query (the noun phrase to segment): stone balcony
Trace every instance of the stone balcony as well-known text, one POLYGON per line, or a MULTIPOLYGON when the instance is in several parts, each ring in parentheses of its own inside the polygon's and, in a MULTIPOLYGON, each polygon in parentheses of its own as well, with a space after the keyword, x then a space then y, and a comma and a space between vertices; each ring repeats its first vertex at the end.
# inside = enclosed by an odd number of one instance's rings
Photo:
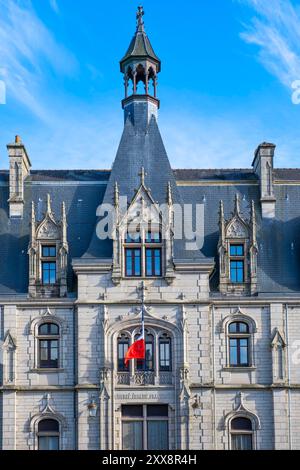
POLYGON ((128 372, 118 372, 116 375, 116 382, 117 386, 170 386, 174 384, 174 378, 172 372, 161 372, 157 373, 149 371, 138 371, 131 374, 128 372))

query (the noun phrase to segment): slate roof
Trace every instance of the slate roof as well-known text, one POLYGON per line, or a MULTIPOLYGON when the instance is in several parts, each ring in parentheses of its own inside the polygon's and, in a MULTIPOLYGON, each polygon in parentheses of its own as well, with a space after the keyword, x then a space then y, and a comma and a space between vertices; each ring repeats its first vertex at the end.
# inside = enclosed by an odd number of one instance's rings
POLYGON ((236 193, 240 194, 242 212, 249 217, 251 199, 255 201, 257 214, 259 254, 258 259, 258 286, 261 294, 276 293, 296 294, 300 292, 300 244, 299 240, 300 226, 300 169, 274 169, 274 180, 280 184, 275 184, 276 216, 273 220, 261 220, 259 186, 252 169, 171 169, 161 136, 155 119, 153 117, 147 129, 133 125, 130 119, 127 120, 116 158, 112 170, 32 170, 25 183, 25 201, 24 216, 22 220, 8 219, 8 191, 9 175, 8 171, 0 170, 0 296, 26 295, 28 286, 28 255, 30 212, 31 200, 35 202, 38 220, 42 218, 45 208, 47 194, 50 193, 54 213, 59 219, 62 200, 66 203, 68 226, 68 238, 70 250, 68 273, 68 286, 70 295, 76 291, 76 280, 71 267, 73 258, 112 258, 112 247, 110 243, 99 241, 95 236, 95 228, 97 223, 96 210, 104 202, 112 202, 114 183, 118 181, 120 193, 128 195, 130 201, 140 185, 140 170, 143 165, 146 171, 145 182, 155 200, 160 203, 165 202, 168 182, 172 184, 174 201, 182 204, 197 203, 204 204, 205 216, 205 242, 201 252, 186 252, 184 242, 175 244, 175 258, 194 260, 214 258, 217 267, 211 281, 212 290, 217 293, 218 281, 218 265, 217 246, 219 237, 218 214, 220 199, 224 201, 225 214, 228 218, 232 210, 236 193))

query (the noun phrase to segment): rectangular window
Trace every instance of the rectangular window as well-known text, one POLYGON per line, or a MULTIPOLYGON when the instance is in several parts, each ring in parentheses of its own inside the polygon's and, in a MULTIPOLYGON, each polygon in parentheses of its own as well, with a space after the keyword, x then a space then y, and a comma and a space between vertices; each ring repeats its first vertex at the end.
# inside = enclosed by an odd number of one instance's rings
POLYGON ((123 421, 122 425, 123 445, 123 450, 127 451, 132 450, 143 450, 143 421, 123 421))
POLYGON ((169 450, 169 433, 168 410, 168 405, 159 405, 127 406, 128 405, 122 407, 122 450, 169 450))
POLYGON ((57 436, 42 436, 38 437, 38 450, 41 451, 58 451, 59 449, 59 437, 57 436))
POLYGON ((42 281, 43 285, 52 285, 56 283, 56 262, 48 262, 44 261, 43 263, 42 261, 42 281))
POLYGON ((253 448, 253 439, 252 434, 233 434, 232 437, 232 450, 237 450, 235 451, 244 450, 252 450, 253 448))
POLYGON ((146 251, 146 276, 149 277, 154 277, 161 276, 162 274, 162 266, 161 253, 161 249, 159 248, 147 248, 146 251))
POLYGON ((243 257, 244 255, 244 246, 242 245, 231 245, 230 248, 230 256, 235 257, 243 257))
POLYGON ((242 261, 231 261, 230 264, 230 274, 231 282, 234 283, 243 283, 244 281, 244 261, 240 260, 242 261))
POLYGON ((56 246, 43 246, 42 249, 42 257, 47 258, 55 258, 56 256, 56 246))
POLYGON ((58 340, 39 340, 39 359, 40 357, 39 364, 40 368, 48 368, 50 369, 54 368, 58 368, 59 350, 59 344, 58 340))
POLYGON ((159 348, 159 365, 160 371, 171 371, 171 346, 170 341, 160 341, 159 348))
POLYGON ((129 248, 125 249, 125 256, 126 264, 125 268, 126 276, 129 277, 140 277, 141 275, 141 250, 139 249, 134 249, 129 248))
POLYGON ((230 366, 233 367, 245 367, 249 366, 249 342, 248 338, 230 338, 230 366))

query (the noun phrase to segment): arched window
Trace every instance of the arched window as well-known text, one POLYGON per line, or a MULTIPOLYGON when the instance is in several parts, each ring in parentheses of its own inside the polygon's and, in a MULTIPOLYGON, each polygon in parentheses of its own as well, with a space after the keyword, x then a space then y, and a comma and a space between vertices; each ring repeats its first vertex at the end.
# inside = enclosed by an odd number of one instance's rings
POLYGON ((249 326, 246 322, 231 322, 228 327, 229 353, 229 363, 230 367, 250 367, 250 338, 251 338, 249 326))
POLYGON ((59 422, 54 419, 42 419, 38 424, 38 450, 43 451, 59 451, 60 429, 59 422))
POLYGON ((38 364, 39 368, 44 369, 55 369, 59 368, 59 349, 60 331, 59 326, 55 323, 47 323, 40 324, 38 331, 38 364))
POLYGON ((158 230, 145 229, 141 227, 134 231, 134 233, 126 232, 124 240, 125 277, 162 277, 162 239, 161 232, 158 230))
MULTIPOLYGON (((129 348, 140 336, 141 332, 138 328, 130 332, 124 331, 120 333, 117 339, 117 364, 118 372, 131 372, 135 373, 146 372, 156 373, 163 372, 172 372, 172 359, 173 355, 172 344, 172 340, 169 333, 165 331, 157 331, 145 328, 145 334, 146 356, 145 360, 139 360, 131 361, 127 367, 125 365, 125 357, 129 348)), ((166 373, 163 377, 167 377, 166 373)))
POLYGON ((129 369, 129 365, 125 366, 125 357, 130 345, 130 340, 129 336, 125 333, 123 333, 119 336, 118 341, 118 352, 117 350, 118 356, 118 371, 123 372, 127 372, 129 369))
POLYGON ((237 417, 232 419, 230 424, 231 442, 231 450, 253 450, 253 425, 251 420, 245 417, 237 417))
POLYGON ((172 355, 171 350, 171 340, 168 335, 165 333, 159 337, 159 370, 163 372, 168 372, 172 370, 172 364, 171 359, 172 355))
MULTIPOLYGON (((152 334, 146 331, 145 333, 146 355, 145 360, 137 360, 136 363, 136 369, 139 371, 154 371, 154 338, 152 334)), ((140 334, 136 336, 135 340, 137 340, 140 335, 140 334)))

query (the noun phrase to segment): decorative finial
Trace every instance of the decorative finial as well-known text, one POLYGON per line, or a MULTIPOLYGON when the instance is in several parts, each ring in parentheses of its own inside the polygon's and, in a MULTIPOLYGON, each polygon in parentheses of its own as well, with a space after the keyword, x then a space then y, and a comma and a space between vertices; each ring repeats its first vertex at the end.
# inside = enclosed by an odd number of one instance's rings
POLYGON ((15 143, 17 144, 21 144, 22 142, 21 137, 18 135, 16 135, 15 138, 15 143))
POLYGON ((32 201, 31 210, 31 219, 34 220, 35 220, 35 206, 34 201, 32 201))
POLYGON ((168 183, 167 198, 167 202, 169 206, 172 206, 173 204, 173 200, 172 189, 171 182, 168 183))
POLYGON ((139 29, 143 30, 144 24, 143 17, 145 13, 144 14, 144 10, 143 6, 139 6, 138 8, 137 15, 137 27, 138 31, 139 29))
POLYGON ((115 207, 118 207, 119 205, 119 189, 118 184, 119 183, 115 182, 114 195, 114 201, 115 207))
POLYGON ((50 194, 47 194, 47 214, 51 214, 51 201, 50 194))
POLYGON ((141 185, 145 186, 145 178, 147 175, 146 171, 145 173, 145 169, 143 166, 141 169, 141 173, 140 171, 139 175, 141 178, 141 185))
POLYGON ((66 218, 66 209, 65 202, 62 202, 62 217, 64 221, 66 218))
POLYGON ((235 213, 236 215, 240 215, 240 198, 238 193, 237 192, 235 199, 235 213))

